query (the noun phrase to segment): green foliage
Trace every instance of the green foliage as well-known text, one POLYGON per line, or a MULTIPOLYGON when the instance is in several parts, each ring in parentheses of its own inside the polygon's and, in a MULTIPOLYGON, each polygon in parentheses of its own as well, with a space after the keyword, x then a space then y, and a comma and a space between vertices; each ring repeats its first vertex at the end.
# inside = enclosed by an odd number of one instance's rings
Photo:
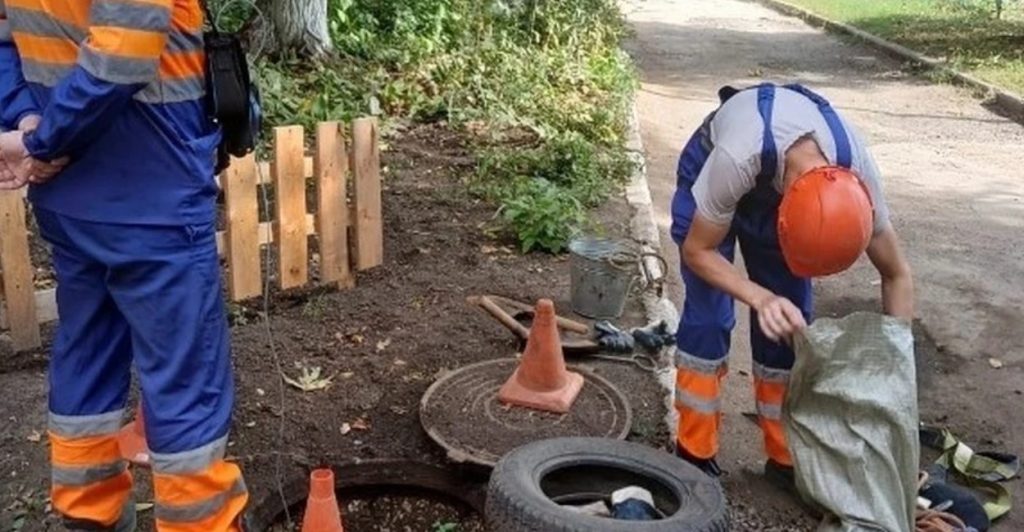
POLYGON ((555 253, 561 252, 572 235, 577 232, 586 219, 584 207, 581 203, 570 191, 542 178, 519 178, 510 185, 502 188, 502 193, 498 196, 502 203, 502 216, 512 227, 524 253, 537 249, 545 250, 555 253))
POLYGON ((309 127, 323 119, 342 119, 377 111, 387 119, 440 121, 489 133, 481 142, 477 189, 500 204, 509 229, 527 249, 561 250, 568 235, 585 219, 584 209, 598 204, 629 170, 621 143, 635 77, 627 55, 618 47, 627 30, 615 0, 329 0, 330 27, 338 57, 319 63, 283 58, 259 61, 257 72, 264 96, 268 127, 293 122, 309 127), (500 142, 508 137, 525 138, 531 147, 524 151, 500 142))
POLYGON ((1024 0, 1005 0, 998 12, 995 0, 874 0, 870 2, 859 0, 791 0, 795 3, 831 18, 851 24, 930 56, 944 59, 957 68, 1018 93, 1024 93, 1024 0))

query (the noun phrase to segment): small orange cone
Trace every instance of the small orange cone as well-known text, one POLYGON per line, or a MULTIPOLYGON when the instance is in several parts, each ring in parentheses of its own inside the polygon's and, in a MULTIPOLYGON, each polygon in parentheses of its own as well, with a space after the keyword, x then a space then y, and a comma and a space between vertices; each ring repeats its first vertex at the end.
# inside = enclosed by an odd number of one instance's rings
POLYGON ((504 403, 558 413, 567 413, 585 383, 582 375, 567 371, 558 330, 554 305, 551 300, 541 299, 536 306, 529 338, 518 369, 501 388, 498 395, 499 400, 504 403))
POLYGON ((333 471, 327 468, 313 470, 310 480, 310 489, 303 521, 301 532, 343 532, 343 528, 339 506, 335 493, 335 481, 333 471))
POLYGON ((150 462, 150 456, 146 439, 142 405, 141 401, 136 412, 135 420, 122 427, 117 438, 122 457, 126 460, 134 464, 142 466, 148 466, 150 462))

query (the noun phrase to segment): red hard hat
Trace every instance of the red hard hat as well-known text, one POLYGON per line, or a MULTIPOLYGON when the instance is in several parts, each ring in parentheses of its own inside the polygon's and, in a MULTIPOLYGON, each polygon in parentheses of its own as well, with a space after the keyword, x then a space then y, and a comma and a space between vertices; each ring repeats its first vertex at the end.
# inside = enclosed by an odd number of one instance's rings
POLYGON ((851 267, 866 249, 872 236, 873 222, 873 208, 870 195, 861 180, 848 169, 837 167, 822 167, 811 170, 799 177, 784 194, 778 217, 778 230, 780 246, 787 265, 793 274, 805 278, 825 276, 841 272, 851 267))

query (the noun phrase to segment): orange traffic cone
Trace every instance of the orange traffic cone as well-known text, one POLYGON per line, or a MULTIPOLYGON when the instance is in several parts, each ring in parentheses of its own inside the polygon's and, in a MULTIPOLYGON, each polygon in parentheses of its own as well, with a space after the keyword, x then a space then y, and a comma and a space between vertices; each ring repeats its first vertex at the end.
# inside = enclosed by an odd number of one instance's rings
POLYGON ((313 470, 310 480, 310 489, 303 521, 301 532, 343 532, 343 528, 339 506, 335 493, 335 483, 333 471, 327 468, 313 470))
POLYGON ((541 299, 536 306, 529 338, 518 369, 501 388, 498 395, 499 400, 504 403, 558 413, 566 413, 580 392, 584 383, 582 375, 567 371, 558 330, 554 305, 551 300, 541 299))
POLYGON ((145 429, 142 405, 141 401, 136 412, 135 420, 122 427, 117 438, 122 457, 126 460, 134 464, 142 466, 148 466, 150 462, 150 457, 145 434, 145 429))

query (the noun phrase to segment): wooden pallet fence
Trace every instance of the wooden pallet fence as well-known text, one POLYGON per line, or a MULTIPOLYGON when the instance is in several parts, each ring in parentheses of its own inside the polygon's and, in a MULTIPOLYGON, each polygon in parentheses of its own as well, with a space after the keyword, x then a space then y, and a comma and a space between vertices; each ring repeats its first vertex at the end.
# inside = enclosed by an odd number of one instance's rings
MULTIPOLYGON (((300 125, 275 128, 272 159, 267 162, 257 162, 255 156, 236 159, 218 179, 224 194, 225 229, 217 234, 217 246, 228 268, 226 279, 230 300, 238 301, 261 295, 265 284, 262 271, 263 245, 276 248, 275 277, 281 290, 310 285, 308 237, 315 234, 319 246, 319 283, 346 289, 355 285, 355 273, 383 264, 383 228, 378 121, 374 118, 361 118, 352 122, 350 143, 344 125, 336 121, 318 124, 313 156, 305 154, 305 131, 300 125), (260 213, 265 211, 261 191, 272 205, 269 221, 260 222, 260 213), (315 190, 315 205, 307 205, 307 189, 311 185, 315 190)), ((30 257, 24 191, 0 193, 0 329, 8 329, 16 351, 40 347, 40 324, 56 320, 55 289, 34 290, 33 274, 35 270, 30 257)))

